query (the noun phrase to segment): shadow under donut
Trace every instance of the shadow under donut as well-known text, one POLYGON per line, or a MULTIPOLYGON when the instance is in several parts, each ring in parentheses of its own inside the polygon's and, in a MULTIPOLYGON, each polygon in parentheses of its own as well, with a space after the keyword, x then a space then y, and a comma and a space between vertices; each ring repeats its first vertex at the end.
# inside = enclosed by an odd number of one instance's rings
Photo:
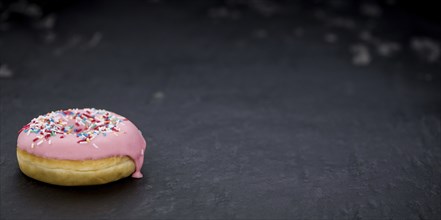
MULTIPOLYGON (((149 182, 148 174, 144 173, 143 179, 136 179, 129 177, 110 183, 101 185, 85 186, 77 186, 73 187, 53 185, 38 181, 28 177, 18 170, 17 174, 14 177, 14 181, 18 189, 12 199, 19 198, 15 201, 22 204, 13 204, 18 207, 28 207, 26 210, 26 216, 30 216, 48 218, 107 218, 121 216, 143 200, 141 191, 149 190, 145 187, 149 182)), ((20 216, 19 210, 18 212, 16 216, 20 216)), ((8 211, 15 212, 13 209, 8 211)))

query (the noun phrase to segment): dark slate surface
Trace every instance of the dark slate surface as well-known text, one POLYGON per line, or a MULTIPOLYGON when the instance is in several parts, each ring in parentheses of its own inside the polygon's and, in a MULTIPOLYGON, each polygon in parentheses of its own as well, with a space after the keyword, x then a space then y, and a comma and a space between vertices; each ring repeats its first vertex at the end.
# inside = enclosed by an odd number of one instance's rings
POLYGON ((66 7, 55 7, 56 23, 46 31, 33 27, 34 18, 18 18, 0 33, 0 61, 10 70, 0 78, 1 92, 1 158, 1 219, 42 218, 62 219, 93 218, 137 219, 144 218, 210 218, 364 219, 437 219, 441 216, 440 83, 440 62, 428 62, 426 49, 417 53, 410 45, 413 38, 420 36, 432 39, 439 37, 439 27, 410 12, 389 6, 388 14, 349 15, 356 26, 328 23, 342 14, 335 5, 317 6, 305 3, 279 7, 271 11, 256 5, 231 7, 227 10, 215 8, 218 3, 174 2, 90 3, 71 1, 66 7), (17 131, 34 117, 52 110, 72 107, 91 107, 108 109, 128 117, 142 130, 148 142, 148 149, 142 171, 146 177, 140 180, 128 178, 108 185, 89 187, 59 187, 41 183, 26 177, 18 169, 15 153, 17 131), (361 44, 368 47, 371 59, 363 66, 352 64, 351 46, 361 44), (377 53, 378 42, 391 41, 401 44, 401 49, 389 58, 377 53), (375 40, 362 40, 358 37, 363 30, 371 30, 375 40), (325 42, 326 34, 337 35, 336 41, 325 42))

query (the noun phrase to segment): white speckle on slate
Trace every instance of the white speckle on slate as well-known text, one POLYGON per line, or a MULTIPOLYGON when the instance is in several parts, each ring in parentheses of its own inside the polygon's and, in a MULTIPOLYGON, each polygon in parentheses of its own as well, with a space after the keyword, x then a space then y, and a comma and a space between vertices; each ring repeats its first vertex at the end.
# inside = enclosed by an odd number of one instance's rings
POLYGON ((430 73, 426 73, 425 75, 424 73, 424 80, 428 81, 432 81, 433 77, 430 73))
POLYGON ((35 28, 42 29, 52 29, 55 25, 56 20, 56 16, 54 14, 50 14, 37 21, 34 25, 35 28))
POLYGON ((8 78, 12 77, 14 73, 13 72, 6 64, 2 64, 1 66, 0 64, 0 78, 8 78))
POLYGON ((394 53, 398 52, 401 48, 401 47, 398 43, 394 42, 381 42, 383 43, 378 43, 377 47, 377 51, 380 56, 382 56, 386 57, 390 56, 394 53))
POLYGON ((255 11, 261 15, 266 17, 270 17, 275 14, 276 14, 280 11, 280 7, 275 1, 267 0, 251 0, 247 1, 250 8, 254 9, 255 11))
POLYGON ((421 57, 426 61, 429 62, 434 62, 438 61, 440 54, 440 46, 439 42, 437 42, 431 39, 424 37, 419 37, 417 38, 413 38, 411 41, 411 48, 421 57))
POLYGON ((396 4, 396 0, 386 0, 386 4, 391 5, 395 5, 396 4))
POLYGON ((165 98, 165 94, 161 91, 158 91, 153 94, 153 98, 156 100, 161 100, 165 98))
MULTIPOLYGON (((0 11, 0 21, 5 21, 9 18, 10 14, 9 11, 5 10, 4 9, 1 13, 0 11)), ((1 8, 1 4, 0 6, 1 8)))
POLYGON ((333 8, 337 9, 341 9, 345 7, 346 5, 347 7, 347 2, 343 0, 331 0, 330 2, 329 0, 329 5, 333 8))
POLYGON ((268 32, 264 29, 259 29, 255 31, 254 30, 253 36, 259 39, 263 39, 267 37, 268 36, 268 32))
POLYGON ((208 13, 209 17, 214 18, 224 18, 228 17, 229 13, 229 12, 228 8, 224 7, 220 7, 216 8, 212 8, 208 10, 208 13))
POLYGON ((371 3, 365 3, 361 5, 360 12, 364 15, 371 17, 377 17, 381 16, 382 12, 382 10, 378 5, 371 3))
POLYGON ((55 41, 56 37, 56 33, 53 32, 53 31, 49 31, 45 33, 45 35, 44 33, 42 37, 45 43, 53 43, 51 42, 55 41))
POLYGON ((355 21, 349 18, 341 17, 335 17, 329 20, 329 24, 332 26, 338 27, 340 28, 353 29, 357 26, 356 25, 355 21))
POLYGON ((335 43, 338 39, 337 35, 333 33, 326 33, 324 37, 324 40, 329 43, 335 43))
POLYGON ((4 22, 0 22, 0 31, 5 31, 9 30, 10 26, 9 23, 4 22))
POLYGON ((225 19, 227 18, 235 20, 236 19, 240 18, 240 12, 236 10, 232 10, 222 6, 223 7, 212 8, 208 10, 208 15, 210 18, 217 19, 225 19))
POLYGON ((294 29, 293 33, 298 37, 299 37, 303 36, 305 31, 304 30, 302 27, 298 27, 294 29))
POLYGON ((345 94, 351 96, 349 95, 354 95, 355 93, 355 87, 354 83, 350 82, 346 82, 344 85, 344 88, 345 94))
POLYGON ((25 1, 16 1, 10 5, 9 9, 13 12, 25 15, 26 16, 37 18, 41 17, 42 13, 42 9, 36 4, 32 3, 29 3, 25 1))
POLYGON ((77 46, 82 40, 82 36, 80 35, 72 35, 74 36, 70 37, 66 44, 54 50, 54 54, 58 56, 62 55, 64 52, 68 50, 77 46))
POLYGON ((314 11, 313 14, 316 19, 321 20, 325 19, 326 18, 326 14, 324 10, 320 9, 318 9, 314 11))
POLYGON ((102 34, 99 32, 95 32, 89 41, 88 44, 89 47, 95 47, 101 42, 102 38, 102 34))
POLYGON ((360 32, 359 37, 362 40, 367 41, 371 41, 373 38, 371 32, 366 30, 364 30, 360 32))
POLYGON ((352 63, 355 65, 360 66, 365 66, 370 64, 371 60, 371 55, 367 46, 362 44, 356 44, 351 47, 351 51, 353 55, 352 59, 352 63))
MULTIPOLYGON (((0 12, 0 31, 5 31, 9 30, 10 25, 9 24, 8 22, 7 24, 7 19, 8 19, 10 15, 9 11, 5 10, 1 11, 0 12)), ((1 4, 0 7, 1 9, 1 4)))

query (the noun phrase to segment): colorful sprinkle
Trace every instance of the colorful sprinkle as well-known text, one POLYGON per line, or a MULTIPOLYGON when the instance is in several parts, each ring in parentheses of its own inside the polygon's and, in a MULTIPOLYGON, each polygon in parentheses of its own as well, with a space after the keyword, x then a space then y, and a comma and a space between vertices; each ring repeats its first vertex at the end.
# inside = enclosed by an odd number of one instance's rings
MULTIPOLYGON (((19 133, 23 132, 27 134, 33 133, 38 134, 33 140, 31 147, 35 147, 34 142, 37 142, 37 146, 46 141, 50 144, 52 143, 51 138, 59 137, 61 139, 70 134, 74 134, 79 139, 76 143, 83 144, 90 143, 96 137, 100 135, 106 137, 109 132, 117 136, 123 121, 127 121, 127 119, 104 110, 90 108, 92 109, 75 109, 61 110, 48 113, 35 118, 29 123, 19 130, 19 133)), ((95 148, 99 147, 94 143, 93 143, 92 144, 95 148)))

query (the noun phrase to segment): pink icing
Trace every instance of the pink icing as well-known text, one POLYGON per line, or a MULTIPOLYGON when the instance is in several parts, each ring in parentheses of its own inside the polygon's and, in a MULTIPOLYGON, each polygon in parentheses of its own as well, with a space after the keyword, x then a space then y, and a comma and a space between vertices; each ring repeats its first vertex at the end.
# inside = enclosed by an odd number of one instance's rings
MULTIPOLYGON (((89 160, 100 159, 115 156, 129 156, 135 163, 136 170, 132 175, 133 178, 140 178, 144 175, 140 172, 144 159, 144 152, 146 148, 146 142, 138 128, 131 122, 123 117, 109 111, 110 115, 115 116, 123 120, 117 124, 117 130, 103 130, 91 140, 83 141, 81 137, 78 137, 76 133, 56 133, 44 139, 40 133, 34 133, 25 128, 34 122, 32 122, 25 126, 20 132, 18 137, 17 144, 18 148, 40 157, 57 159, 74 160, 89 160), (36 141, 37 137, 41 138, 36 141)), ((86 110, 90 112, 95 112, 95 109, 71 109, 67 110, 69 111, 82 113, 86 110)), ((67 125, 73 125, 75 121, 61 117, 61 121, 67 122, 67 125)), ((50 119, 52 115, 62 114, 60 110, 56 112, 48 113, 50 119)), ((75 125, 75 128, 84 129, 88 127, 83 125, 77 126, 75 125)), ((104 110, 98 110, 102 111, 109 112, 104 110)))

